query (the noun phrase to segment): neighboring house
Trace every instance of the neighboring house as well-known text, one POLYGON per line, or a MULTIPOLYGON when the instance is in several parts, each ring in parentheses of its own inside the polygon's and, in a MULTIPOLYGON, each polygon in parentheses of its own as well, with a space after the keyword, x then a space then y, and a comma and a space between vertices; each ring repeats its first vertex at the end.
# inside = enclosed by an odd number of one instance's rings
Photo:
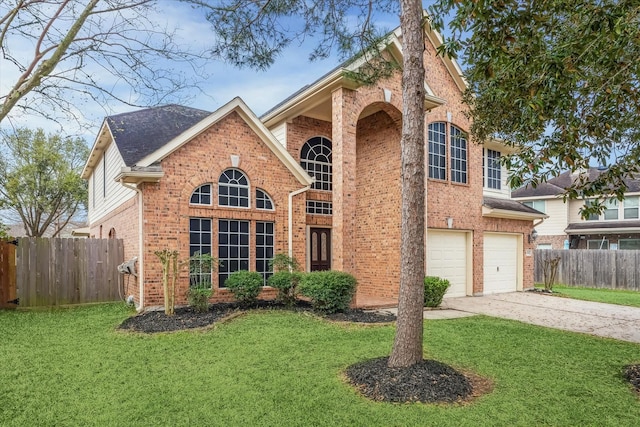
MULTIPOLYGON (((58 238, 65 238, 88 237, 88 230, 84 221, 71 221, 55 236, 58 238), (87 229, 87 233, 83 232, 87 229)), ((16 223, 9 226, 8 234, 13 237, 27 237, 26 229, 22 223, 16 223)), ((57 225, 52 224, 46 231, 42 237, 46 238, 50 238, 55 231, 57 225)))
MULTIPOLYGON (((538 236, 536 241, 538 249, 640 249, 640 214, 639 210, 640 180, 634 179, 626 181, 628 189, 622 202, 610 198, 606 203, 606 209, 601 215, 593 215, 586 219, 581 217, 580 210, 589 200, 569 200, 565 202, 562 196, 565 191, 578 176, 566 171, 557 177, 539 185, 535 188, 525 187, 512 191, 512 197, 537 210, 545 213, 550 217, 536 228, 538 236)), ((592 180, 602 171, 592 166, 587 172, 592 180)))
MULTIPOLYGON (((232 298, 223 283, 231 272, 248 268, 269 277, 268 261, 274 253, 287 253, 297 258, 306 271, 333 269, 353 273, 358 280, 355 305, 363 306, 397 303, 400 275, 401 185, 401 77, 399 73, 372 86, 361 86, 346 76, 344 71, 357 69, 358 63, 336 69, 291 96, 258 119, 238 97, 213 113, 172 105, 106 117, 81 176, 89 181, 89 219, 92 236, 112 235, 124 239, 126 259, 137 257, 138 277, 129 281, 127 293, 133 295, 138 308, 163 304, 161 266, 153 251, 169 248, 178 250, 183 260, 198 251, 218 257, 223 265, 213 274, 214 302, 232 298)), ((497 160, 506 148, 497 143, 480 145, 468 142, 466 134, 470 126, 462 100, 465 84, 456 63, 435 53, 441 41, 437 33, 428 30, 425 42, 427 149, 427 274, 445 277, 452 283, 447 296, 475 295, 520 290, 533 286, 530 232, 534 221, 546 216, 509 198, 505 172, 497 160)), ((391 35, 384 53, 401 62, 400 30, 391 35)), ((190 282, 187 270, 180 273, 176 300, 182 304, 190 282)), ((275 296, 275 290, 264 287, 263 297, 275 296)))

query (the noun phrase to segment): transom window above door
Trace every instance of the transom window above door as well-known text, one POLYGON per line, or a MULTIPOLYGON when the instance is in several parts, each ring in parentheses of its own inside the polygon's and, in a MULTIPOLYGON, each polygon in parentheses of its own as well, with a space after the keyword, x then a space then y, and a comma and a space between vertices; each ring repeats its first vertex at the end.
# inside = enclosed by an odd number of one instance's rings
POLYGON ((218 184, 218 204, 221 206, 249 208, 249 183, 244 173, 236 169, 227 169, 220 176, 218 184))

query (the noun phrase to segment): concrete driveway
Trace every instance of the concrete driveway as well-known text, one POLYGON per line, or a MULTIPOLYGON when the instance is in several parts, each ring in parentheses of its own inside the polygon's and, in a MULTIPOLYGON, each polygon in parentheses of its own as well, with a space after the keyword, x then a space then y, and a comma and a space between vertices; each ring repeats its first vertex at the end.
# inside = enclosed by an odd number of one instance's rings
POLYGON ((640 343, 640 308, 585 301, 537 294, 532 292, 517 292, 477 297, 466 297, 445 299, 442 304, 443 312, 452 312, 443 317, 444 313, 438 315, 437 311, 429 312, 425 311, 425 318, 450 318, 457 312, 461 314, 481 314, 520 321, 536 325, 606 337, 632 342, 640 343))

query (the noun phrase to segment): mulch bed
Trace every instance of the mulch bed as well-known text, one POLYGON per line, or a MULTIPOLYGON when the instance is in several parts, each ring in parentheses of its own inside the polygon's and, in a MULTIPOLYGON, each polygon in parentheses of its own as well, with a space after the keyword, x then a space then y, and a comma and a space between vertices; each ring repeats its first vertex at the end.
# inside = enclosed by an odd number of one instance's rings
MULTIPOLYGON (((260 300, 256 305, 246 308, 233 303, 224 303, 212 304, 207 312, 199 313, 188 307, 176 308, 174 316, 168 316, 162 311, 152 311, 144 312, 128 318, 119 326, 120 330, 132 331, 146 333, 168 332, 188 329, 203 328, 210 326, 233 315, 253 309, 276 309, 281 310, 286 309, 296 311, 313 311, 309 303, 304 301, 299 301, 296 306, 288 308, 274 301, 266 301, 260 300)), ((333 321, 363 323, 388 323, 396 320, 396 316, 392 314, 354 309, 339 313, 325 315, 317 314, 333 321)))
POLYGON ((365 396, 376 401, 397 402, 448 403, 463 402, 476 395, 471 380, 453 368, 447 365, 434 360, 426 360, 407 368, 391 368, 387 367, 388 357, 366 361, 349 367, 346 372, 349 382, 365 396))
POLYGON ((626 380, 629 381, 634 388, 637 393, 640 393, 640 364, 634 364, 630 365, 626 365, 624 369, 623 374, 626 380))

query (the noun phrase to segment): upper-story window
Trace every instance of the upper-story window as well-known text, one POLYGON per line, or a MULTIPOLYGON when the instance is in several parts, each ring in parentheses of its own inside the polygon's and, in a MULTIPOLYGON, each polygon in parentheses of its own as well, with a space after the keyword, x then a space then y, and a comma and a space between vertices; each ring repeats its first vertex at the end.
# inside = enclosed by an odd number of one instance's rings
POLYGON ((451 150, 451 181, 461 183, 467 183, 467 142, 466 135, 458 128, 452 125, 450 128, 451 150))
POLYGON ((332 189, 332 144, 329 139, 322 137, 315 137, 308 140, 303 146, 301 150, 301 165, 309 175, 316 179, 312 186, 313 189, 331 191, 332 189))
POLYGON ((264 190, 257 188, 256 191, 256 208, 264 210, 274 210, 273 203, 271 198, 264 190))
POLYGON ((605 202, 604 219, 607 220, 617 220, 619 216, 618 213, 618 200, 616 199, 609 199, 605 202))
POLYGON ((624 209, 624 219, 639 219, 639 196, 634 197, 630 197, 626 198, 623 203, 624 209))
POLYGON ((201 205, 211 205, 211 192, 212 188, 211 184, 203 184, 195 189, 192 194, 190 200, 190 204, 201 205))
POLYGON ((530 201, 527 201, 523 202, 524 205, 532 208, 540 212, 545 213, 546 208, 546 204, 545 200, 534 200, 530 201))
POLYGON ((221 175, 218 182, 218 204, 221 206, 249 208, 249 185, 248 180, 244 174, 240 170, 234 169, 226 169, 221 175))
POLYGON ((447 139, 449 142, 449 174, 451 182, 463 183, 467 183, 468 179, 468 144, 466 134, 460 129, 453 125, 448 125, 443 122, 436 122, 428 125, 428 135, 429 169, 428 173, 429 178, 443 180, 447 180, 447 139))
POLYGON ((485 184, 487 188, 492 189, 501 189, 501 166, 499 160, 502 154, 498 151, 489 149, 486 149, 486 152, 484 164, 486 172, 485 173, 485 184))
POLYGON ((441 122, 428 124, 428 141, 429 163, 429 178, 444 180, 446 180, 446 128, 445 123, 441 122))

